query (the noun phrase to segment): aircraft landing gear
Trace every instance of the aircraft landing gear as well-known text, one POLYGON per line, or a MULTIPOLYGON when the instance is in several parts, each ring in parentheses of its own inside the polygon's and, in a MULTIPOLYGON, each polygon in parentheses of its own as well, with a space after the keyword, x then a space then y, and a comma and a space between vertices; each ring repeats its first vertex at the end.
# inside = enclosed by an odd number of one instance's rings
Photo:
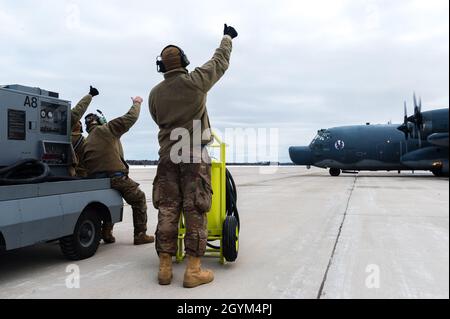
POLYGON ((331 176, 336 177, 340 176, 341 172, 341 170, 337 168, 330 168, 330 172, 329 170, 331 176))
POLYGON ((434 169, 436 170, 432 170, 432 174, 433 172, 434 176, 439 177, 448 177, 448 172, 447 174, 442 171, 442 169, 434 169))

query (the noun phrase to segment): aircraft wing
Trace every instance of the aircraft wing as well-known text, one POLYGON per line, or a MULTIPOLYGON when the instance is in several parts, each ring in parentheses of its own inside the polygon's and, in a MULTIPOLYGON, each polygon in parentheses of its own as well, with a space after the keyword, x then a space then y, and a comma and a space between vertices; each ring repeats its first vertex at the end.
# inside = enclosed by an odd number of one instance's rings
POLYGON ((444 147, 449 147, 449 133, 434 133, 428 137, 428 142, 434 145, 444 147))

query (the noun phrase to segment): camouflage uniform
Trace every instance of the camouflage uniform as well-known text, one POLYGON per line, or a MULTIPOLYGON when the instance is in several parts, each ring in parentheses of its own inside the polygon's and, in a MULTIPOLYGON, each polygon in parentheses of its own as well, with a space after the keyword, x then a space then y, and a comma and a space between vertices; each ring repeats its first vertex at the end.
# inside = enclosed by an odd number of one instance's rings
POLYGON ((121 177, 113 177, 111 180, 111 187, 119 192, 126 202, 131 206, 132 206, 133 216, 134 234, 137 235, 147 231, 147 210, 146 197, 144 192, 139 189, 139 184, 134 181, 127 176, 121 177))
POLYGON ((71 137, 72 139, 72 146, 73 150, 72 159, 73 157, 72 163, 72 167, 70 168, 71 176, 75 176, 83 178, 87 177, 87 172, 80 161, 79 160, 83 157, 85 139, 82 133, 75 133, 73 132, 71 137))
POLYGON ((74 132, 84 114, 85 114, 92 100, 92 95, 86 95, 71 111, 71 121, 72 137, 71 137, 73 149, 72 158, 72 164, 69 169, 69 173, 71 176, 86 177, 86 170, 81 166, 80 159, 82 158, 84 143, 84 138, 81 132, 81 127, 77 129, 77 132, 74 132))
MULTIPOLYGON (((159 254, 164 253, 175 255, 177 248, 178 225, 181 211, 185 214, 187 233, 185 239, 186 253, 193 257, 201 257, 205 254, 207 241, 207 213, 210 209, 212 199, 210 159, 205 157, 203 161, 194 161, 191 157, 191 163, 174 164, 171 160, 170 155, 173 147, 179 143, 170 138, 173 130, 181 128, 188 132, 190 139, 189 143, 194 142, 194 121, 199 121, 201 128, 201 145, 205 146, 212 141, 212 136, 209 131, 211 127, 206 105, 207 93, 222 77, 228 69, 232 50, 232 38, 226 35, 211 60, 189 73, 186 68, 179 67, 164 73, 165 80, 156 86, 151 92, 149 98, 149 108, 152 117, 159 127, 160 161, 153 189, 153 200, 155 208, 159 210, 159 221, 156 235, 157 241, 156 247, 159 254)), ((191 144, 187 147, 191 150, 189 155, 198 159, 194 154, 200 145, 191 144)))
POLYGON ((204 162, 200 164, 174 164, 171 160, 163 159, 159 163, 157 175, 155 179, 153 191, 153 199, 154 207, 159 210, 159 222, 156 234, 157 239, 156 248, 159 253, 166 253, 172 255, 176 255, 177 247, 178 229, 181 211, 184 211, 187 232, 185 238, 186 253, 191 256, 198 257, 202 257, 206 251, 207 239, 208 235, 207 230, 207 213, 211 208, 212 195, 211 178, 211 165, 204 162))
MULTIPOLYGON (((138 120, 141 108, 140 104, 134 104, 127 114, 111 121, 104 125, 96 125, 89 129, 89 134, 85 141, 82 162, 88 172, 88 176, 97 177, 111 177, 111 186, 119 192, 127 203, 132 206, 135 235, 146 232, 147 228, 147 213, 146 196, 140 189, 138 184, 128 177, 129 168, 124 158, 123 148, 120 139, 138 120)), ((111 227, 113 225, 105 225, 111 227)))

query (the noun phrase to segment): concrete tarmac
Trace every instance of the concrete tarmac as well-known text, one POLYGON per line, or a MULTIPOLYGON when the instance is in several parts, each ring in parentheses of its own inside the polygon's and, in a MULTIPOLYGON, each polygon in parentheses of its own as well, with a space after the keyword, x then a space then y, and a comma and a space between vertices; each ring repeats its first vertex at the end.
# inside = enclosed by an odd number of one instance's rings
MULTIPOLYGON (((298 167, 284 167, 271 174, 260 174, 265 171, 257 167, 232 167, 232 171, 238 186, 242 228, 238 262, 221 266, 217 259, 205 258, 204 265, 214 270, 217 279, 212 284, 191 290, 182 289, 184 264, 174 266, 175 277, 172 286, 160 287, 157 282, 158 259, 153 245, 134 247, 131 208, 125 207, 124 222, 115 227, 116 245, 100 245, 97 256, 74 264, 80 269, 80 288, 69 289, 66 285, 73 263, 66 261, 61 254, 57 243, 45 244, 6 253, 0 256, 0 298, 229 298, 449 298, 449 178, 437 178, 427 173, 364 173, 333 178, 326 171, 317 169, 308 170, 298 167)), ((140 182, 149 199, 149 231, 154 232, 158 215, 151 203, 152 182, 155 174, 155 168, 138 168, 132 170, 132 177, 140 182)))

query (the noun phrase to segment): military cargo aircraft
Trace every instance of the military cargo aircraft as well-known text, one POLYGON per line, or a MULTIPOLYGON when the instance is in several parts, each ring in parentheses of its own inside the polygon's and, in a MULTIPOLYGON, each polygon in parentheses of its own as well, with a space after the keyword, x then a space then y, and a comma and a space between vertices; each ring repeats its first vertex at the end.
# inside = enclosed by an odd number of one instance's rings
POLYGON ((405 115, 403 124, 372 125, 346 126, 320 130, 310 145, 306 147, 293 147, 289 149, 291 159, 295 165, 313 166, 330 170, 330 176, 338 176, 342 173, 354 173, 360 171, 396 171, 400 172, 404 170, 416 171, 421 170, 430 171, 436 176, 449 176, 449 109, 441 109, 422 112, 422 101, 417 102, 416 96, 414 96, 414 115, 408 117, 406 102, 405 103, 405 115))

